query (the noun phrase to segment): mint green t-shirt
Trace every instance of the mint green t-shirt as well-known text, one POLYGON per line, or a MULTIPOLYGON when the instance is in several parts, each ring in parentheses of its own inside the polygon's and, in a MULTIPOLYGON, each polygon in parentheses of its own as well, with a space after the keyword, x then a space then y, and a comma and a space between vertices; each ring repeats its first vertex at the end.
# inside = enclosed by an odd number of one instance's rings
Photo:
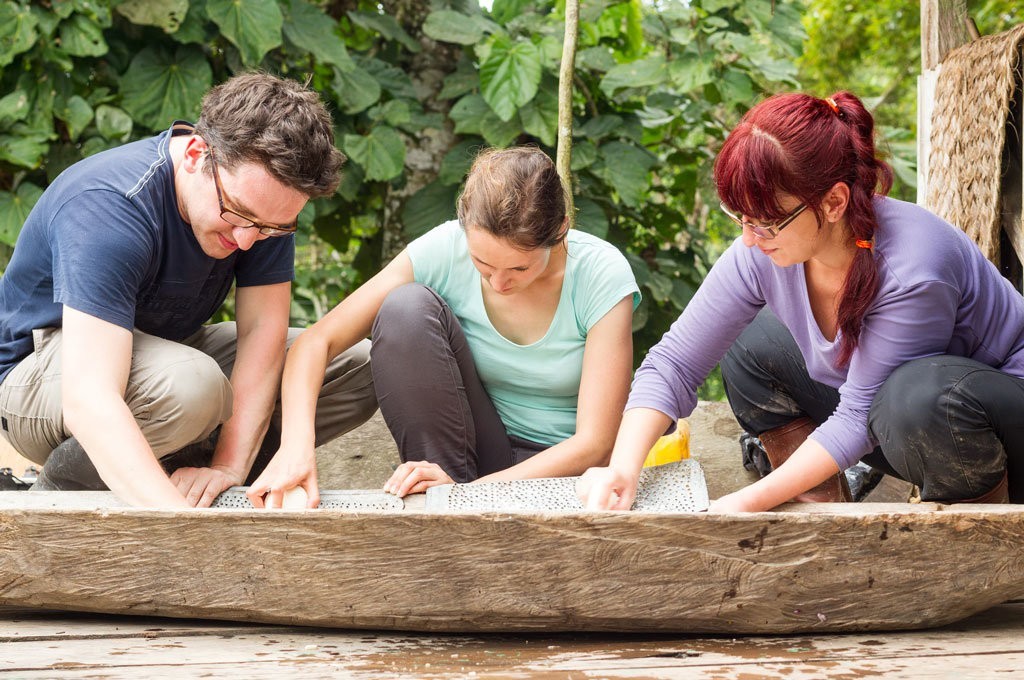
POLYGON ((456 220, 435 228, 410 244, 406 250, 413 264, 415 280, 435 290, 455 313, 466 337, 480 378, 509 434, 547 446, 556 444, 574 435, 584 349, 588 331, 624 297, 632 295, 634 310, 641 300, 638 287, 626 259, 616 247, 592 235, 571 229, 567 237, 568 254, 561 296, 552 323, 544 337, 531 345, 519 345, 505 338, 491 324, 483 303, 481 276, 471 261, 464 231, 456 220))

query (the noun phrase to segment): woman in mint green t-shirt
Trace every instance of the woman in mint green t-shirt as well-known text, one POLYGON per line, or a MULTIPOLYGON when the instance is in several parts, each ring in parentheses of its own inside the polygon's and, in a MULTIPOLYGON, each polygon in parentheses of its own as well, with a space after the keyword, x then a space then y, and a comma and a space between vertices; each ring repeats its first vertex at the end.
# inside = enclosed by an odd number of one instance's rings
POLYGON ((628 392, 632 360, 631 317, 640 295, 627 261, 615 247, 587 233, 567 228, 564 190, 550 158, 537 148, 523 147, 483 152, 474 163, 458 203, 458 220, 443 224, 413 242, 385 268, 299 337, 288 353, 282 388, 283 415, 281 447, 249 495, 278 494, 296 486, 305 487, 312 505, 317 499, 313 425, 317 392, 329 360, 372 332, 371 367, 382 414, 398 445, 402 462, 384 488, 402 497, 441 483, 576 475, 607 460, 628 392))

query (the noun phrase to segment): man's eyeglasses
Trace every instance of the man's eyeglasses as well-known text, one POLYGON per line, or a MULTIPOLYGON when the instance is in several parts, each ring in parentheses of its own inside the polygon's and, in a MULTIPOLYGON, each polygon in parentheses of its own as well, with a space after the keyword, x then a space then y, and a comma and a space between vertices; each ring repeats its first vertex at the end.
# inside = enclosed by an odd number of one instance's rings
POLYGON ((221 218, 233 226, 244 228, 257 228, 260 234, 275 237, 286 236, 293 233, 297 230, 297 222, 287 225, 274 226, 263 224, 233 211, 225 207, 223 188, 219 176, 218 166, 214 154, 213 147, 209 147, 209 154, 220 210, 221 218))
POLYGON ((720 203, 721 210, 734 222, 742 228, 747 227, 757 236, 765 240, 770 240, 775 238, 779 232, 796 219, 808 206, 802 203, 782 219, 772 224, 766 224, 756 225, 743 219, 729 210, 724 203, 720 203))

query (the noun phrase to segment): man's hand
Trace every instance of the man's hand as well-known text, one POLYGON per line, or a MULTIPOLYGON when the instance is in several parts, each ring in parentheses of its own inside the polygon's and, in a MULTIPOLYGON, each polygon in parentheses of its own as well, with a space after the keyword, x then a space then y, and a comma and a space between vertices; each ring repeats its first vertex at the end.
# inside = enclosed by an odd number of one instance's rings
POLYGON ((401 497, 414 493, 424 493, 429 487, 455 483, 439 465, 426 461, 409 461, 398 466, 384 486, 385 491, 401 497))
POLYGON ((743 489, 739 491, 734 492, 712 501, 708 509, 709 513, 723 513, 755 512, 761 510, 747 498, 747 494, 742 493, 743 489))
POLYGON ((636 494, 638 479, 615 467, 597 467, 588 469, 578 480, 576 486, 577 495, 584 506, 587 510, 629 510, 632 506, 636 494))
POLYGON ((183 495, 191 506, 200 508, 209 507, 218 495, 230 487, 240 485, 244 480, 237 472, 218 466, 200 468, 192 467, 180 468, 171 475, 171 481, 183 495))
POLYGON ((305 490, 307 497, 306 507, 312 509, 317 507, 320 501, 315 453, 312 449, 299 453, 283 448, 278 450, 264 470, 249 488, 247 495, 249 499, 256 508, 281 508, 285 492, 299 486, 305 490))

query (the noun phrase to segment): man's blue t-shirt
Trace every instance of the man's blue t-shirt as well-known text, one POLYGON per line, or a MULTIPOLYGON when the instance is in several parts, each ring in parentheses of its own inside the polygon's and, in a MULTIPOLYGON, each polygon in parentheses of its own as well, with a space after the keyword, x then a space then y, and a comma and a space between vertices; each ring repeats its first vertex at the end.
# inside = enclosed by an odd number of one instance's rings
POLYGON ((170 131, 92 156, 66 169, 42 195, 23 226, 10 263, 0 282, 0 381, 33 350, 32 330, 62 325, 62 304, 129 330, 136 329, 161 338, 178 341, 195 333, 223 303, 234 281, 239 286, 270 285, 293 279, 294 240, 291 236, 257 241, 249 251, 237 251, 221 261, 205 254, 178 209, 172 162, 168 155, 170 131))

